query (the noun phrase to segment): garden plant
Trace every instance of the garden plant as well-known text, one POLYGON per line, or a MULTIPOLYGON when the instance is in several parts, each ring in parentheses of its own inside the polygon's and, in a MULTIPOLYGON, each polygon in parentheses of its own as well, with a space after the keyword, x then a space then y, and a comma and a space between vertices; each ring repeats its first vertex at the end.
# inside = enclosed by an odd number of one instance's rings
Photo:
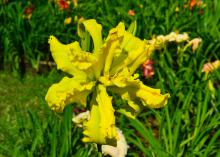
POLYGON ((54 157, 90 157, 104 156, 123 157, 127 156, 136 157, 206 157, 213 156, 220 157, 220 41, 220 2, 216 0, 169 0, 165 1, 157 0, 133 0, 129 1, 119 0, 114 1, 106 0, 41 0, 37 1, 1 0, 0 5, 0 142, 0 157, 39 157, 43 156, 54 157))

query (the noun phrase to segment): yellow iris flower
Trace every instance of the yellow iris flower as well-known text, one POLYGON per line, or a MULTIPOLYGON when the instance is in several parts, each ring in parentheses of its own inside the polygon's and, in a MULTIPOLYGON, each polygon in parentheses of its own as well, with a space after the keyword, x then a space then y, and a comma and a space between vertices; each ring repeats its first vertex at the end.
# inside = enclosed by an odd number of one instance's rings
POLYGON ((72 77, 64 77, 59 83, 52 85, 49 89, 45 98, 51 108, 56 111, 62 112, 65 106, 70 103, 78 103, 86 106, 87 96, 92 93, 92 98, 90 104, 91 111, 89 120, 83 122, 84 132, 83 142, 94 142, 100 144, 116 145, 117 141, 117 131, 115 125, 114 109, 112 105, 112 97, 108 95, 108 91, 114 92, 120 95, 122 99, 126 100, 128 104, 128 109, 124 108, 119 109, 118 111, 128 116, 133 118, 140 112, 143 107, 159 108, 165 106, 169 97, 169 94, 162 95, 159 89, 153 89, 143 84, 138 78, 138 74, 135 74, 136 69, 150 56, 154 49, 154 46, 145 41, 135 37, 130 33, 126 31, 123 23, 119 23, 117 27, 111 29, 107 38, 104 42, 102 38, 102 26, 93 19, 81 22, 80 27, 87 31, 92 37, 94 49, 92 53, 83 51, 77 41, 70 44, 65 45, 59 42, 54 36, 50 36, 49 40, 50 48, 53 57, 57 65, 57 68, 72 75, 72 77))

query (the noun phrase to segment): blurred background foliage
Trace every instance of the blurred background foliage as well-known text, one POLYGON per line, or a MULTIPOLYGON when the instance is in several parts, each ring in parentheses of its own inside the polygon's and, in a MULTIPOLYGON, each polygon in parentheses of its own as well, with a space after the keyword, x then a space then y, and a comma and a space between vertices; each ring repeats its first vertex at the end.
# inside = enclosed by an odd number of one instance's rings
MULTIPOLYGON (((151 39, 154 35, 167 34, 172 31, 181 32, 188 32, 191 37, 202 37, 204 45, 204 49, 210 49, 215 52, 219 49, 220 31, 219 33, 220 5, 217 0, 209 1, 203 1, 203 4, 191 8, 189 1, 179 0, 169 0, 165 1, 153 0, 131 0, 125 3, 124 0, 110 1, 112 0, 99 0, 69 1, 68 7, 54 0, 46 1, 41 0, 37 1, 32 1, 10 0, 12 1, 1 0, 0 15, 1 22, 0 29, 1 34, 0 39, 0 69, 10 70, 21 74, 25 72, 25 70, 31 67, 38 71, 39 67, 40 61, 50 61, 51 57, 47 42, 49 35, 53 34, 59 38, 62 42, 67 43, 78 39, 77 34, 77 26, 78 20, 83 18, 86 19, 95 18, 99 23, 103 25, 103 31, 104 37, 106 37, 109 29, 116 26, 121 20, 128 26, 132 21, 137 20, 137 30, 136 35, 142 39, 151 39), (65 18, 71 18, 68 23, 64 24, 65 18)), ((215 56, 209 56, 215 58, 215 56)))
MULTIPOLYGON (((216 0, 203 0, 202 4, 192 5, 192 1, 184 0, 131 0, 127 1, 121 0, 77 0, 69 1, 68 5, 54 0, 31 0, 27 1, 21 0, 0 0, 0 7, 0 124, 0 156, 18 157, 29 156, 77 156, 81 157, 98 156, 97 147, 93 144, 85 144, 81 142, 82 130, 78 129, 71 123, 72 111, 79 113, 71 105, 66 108, 64 114, 56 114, 50 111, 44 99, 46 92, 50 85, 60 80, 63 74, 53 69, 53 60, 50 53, 48 42, 49 35, 55 35, 62 43, 68 43, 80 39, 77 34, 77 24, 79 20, 94 18, 103 26, 103 37, 107 36, 109 30, 121 21, 125 22, 127 29, 132 21, 137 21, 137 27, 136 36, 142 39, 149 39, 158 35, 165 35, 173 31, 182 33, 187 32, 191 38, 202 37, 202 43, 194 53, 190 48, 181 53, 176 53, 181 46, 171 42, 166 48, 155 52, 152 58, 154 62, 155 75, 149 79, 144 79, 140 68, 139 71, 141 79, 145 84, 161 89, 164 93, 169 92, 171 97, 167 106, 160 110, 144 110, 137 120, 132 120, 117 113, 117 126, 121 128, 130 146, 128 156, 136 157, 186 156, 194 157, 201 156, 215 156, 220 157, 220 87, 220 74, 218 70, 207 76, 201 72, 205 62, 220 59, 220 2, 216 0), (208 87, 208 79, 214 83, 215 92, 211 92, 208 87), (20 75, 22 79, 16 79, 10 75, 20 75)), ((115 106, 123 104, 122 100, 116 99, 115 106)))

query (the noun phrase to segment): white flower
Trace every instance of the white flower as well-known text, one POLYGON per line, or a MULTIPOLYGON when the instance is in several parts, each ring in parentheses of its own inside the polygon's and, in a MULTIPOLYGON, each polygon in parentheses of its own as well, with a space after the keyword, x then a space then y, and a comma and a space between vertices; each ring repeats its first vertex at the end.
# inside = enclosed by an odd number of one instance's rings
POLYGON ((176 42, 178 43, 186 41, 190 38, 189 37, 187 33, 182 33, 184 34, 178 34, 176 38, 176 42))
POLYGON ((125 157, 127 153, 127 150, 129 147, 127 144, 126 140, 121 130, 117 128, 117 131, 119 139, 117 142, 117 147, 112 146, 108 145, 102 145, 102 153, 105 155, 109 155, 113 157, 125 157))
POLYGON ((180 43, 188 40, 189 38, 188 34, 187 33, 179 34, 175 32, 171 32, 171 33, 165 36, 165 40, 169 42, 174 42, 174 41, 178 43, 180 43))
POLYGON ((73 120, 74 124, 75 122, 78 127, 82 127, 82 125, 83 121, 91 119, 90 118, 90 112, 88 111, 84 112, 83 112, 72 118, 72 122, 73 120))
MULTIPOLYGON (((119 128, 116 128, 118 137, 117 146, 118 147, 116 147, 109 145, 102 145, 102 153, 105 155, 109 155, 113 157, 125 157, 127 153, 127 150, 129 147, 127 144, 126 140, 122 132, 119 128)), ((78 127, 82 127, 83 122, 89 120, 90 118, 90 112, 88 111, 84 112, 83 112, 79 114, 72 118, 72 120, 78 127)))
POLYGON ((175 41, 177 37, 177 33, 173 32, 171 32, 171 33, 165 36, 165 40, 170 42, 175 41))

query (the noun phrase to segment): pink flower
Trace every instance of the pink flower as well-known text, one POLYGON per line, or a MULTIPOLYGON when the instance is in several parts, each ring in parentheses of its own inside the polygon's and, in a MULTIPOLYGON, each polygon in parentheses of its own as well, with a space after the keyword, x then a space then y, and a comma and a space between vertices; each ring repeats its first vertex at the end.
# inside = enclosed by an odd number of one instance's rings
POLYGON ((208 73, 213 71, 219 68, 220 66, 220 60, 216 60, 215 62, 209 62, 205 64, 204 65, 202 71, 203 72, 208 73))
POLYGON ((133 16, 135 15, 135 11, 133 10, 129 10, 128 13, 128 15, 133 16))
POLYGON ((142 70, 144 78, 149 78, 153 76, 154 74, 154 69, 153 64, 154 64, 152 60, 149 59, 145 61, 142 65, 142 70))
POLYGON ((34 6, 32 4, 24 9, 24 13, 23 17, 27 19, 30 19, 32 15, 33 9, 34 11, 34 6))
POLYGON ((192 10, 196 5, 197 4, 197 0, 190 0, 189 3, 190 9, 192 10))
POLYGON ((202 39, 200 38, 196 38, 192 39, 189 43, 192 45, 192 51, 195 52, 195 51, 198 47, 199 45, 202 41, 202 39))
POLYGON ((58 0, 59 7, 64 10, 68 10, 69 8, 69 1, 62 0, 58 0))

